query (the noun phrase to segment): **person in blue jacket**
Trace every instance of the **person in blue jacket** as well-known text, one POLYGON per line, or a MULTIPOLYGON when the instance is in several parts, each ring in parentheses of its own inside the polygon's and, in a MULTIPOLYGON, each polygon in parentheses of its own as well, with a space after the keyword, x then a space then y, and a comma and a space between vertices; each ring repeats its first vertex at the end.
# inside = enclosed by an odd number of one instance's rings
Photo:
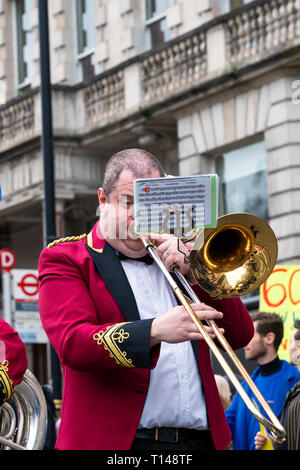
MULTIPOLYGON (((257 312, 251 315, 253 321, 255 332, 253 337, 249 344, 244 348, 245 352, 245 358, 248 360, 257 360, 258 366, 250 376, 275 414, 279 418, 282 411, 285 400, 287 394, 300 378, 300 373, 296 367, 284 360, 280 360, 277 352, 283 337, 283 323, 280 316, 274 313, 257 312)), ((225 412, 226 418, 232 432, 233 450, 255 450, 255 436, 260 430, 259 423, 246 406, 240 396, 236 393, 229 408, 225 412)), ((247 384, 244 381, 242 384, 250 398, 254 400, 259 408, 262 414, 266 416, 260 405, 247 384)))

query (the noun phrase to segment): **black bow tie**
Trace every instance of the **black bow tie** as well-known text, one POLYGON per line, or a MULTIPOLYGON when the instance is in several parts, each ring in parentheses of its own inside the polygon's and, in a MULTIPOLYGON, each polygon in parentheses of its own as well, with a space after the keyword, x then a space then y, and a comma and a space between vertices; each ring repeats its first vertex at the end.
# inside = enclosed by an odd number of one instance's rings
POLYGON ((118 258, 121 260, 119 261, 126 260, 131 260, 136 261, 143 262, 149 265, 153 264, 153 258, 148 254, 142 257, 138 258, 133 258, 128 256, 124 254, 123 253, 117 252, 118 258))

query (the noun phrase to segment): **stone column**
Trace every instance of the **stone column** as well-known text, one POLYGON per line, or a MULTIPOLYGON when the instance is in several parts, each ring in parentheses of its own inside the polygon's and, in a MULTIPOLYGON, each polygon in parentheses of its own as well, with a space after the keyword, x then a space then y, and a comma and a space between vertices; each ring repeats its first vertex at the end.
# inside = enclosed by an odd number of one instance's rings
POLYGON ((283 77, 273 82, 270 87, 270 108, 265 137, 268 155, 268 181, 270 222, 277 236, 279 245, 279 251, 278 264, 300 264, 300 258, 300 156, 300 104, 293 100, 294 91, 292 86, 296 77, 283 77))
POLYGON ((14 76, 14 60, 15 56, 12 52, 13 48, 12 28, 10 26, 12 19, 12 2, 5 0, 0 0, 0 105, 5 103, 9 99, 13 97, 15 85, 14 76))
POLYGON ((69 0, 53 0, 47 4, 49 4, 49 32, 51 39, 50 45, 51 51, 51 79, 52 83, 64 83, 73 84, 78 81, 77 60, 77 34, 76 15, 75 11, 76 7, 76 2, 69 2, 69 0))
POLYGON ((34 62, 35 72, 31 82, 32 88, 39 87, 41 78, 40 73, 40 54, 39 31, 39 17, 38 4, 38 0, 33 0, 32 5, 32 10, 30 16, 30 25, 32 29, 33 35, 33 42, 31 50, 31 55, 34 62))
POLYGON ((65 207, 65 200, 61 199, 56 199, 55 202, 55 209, 56 229, 56 238, 59 239, 64 237, 67 236, 65 232, 65 221, 63 216, 63 212, 65 207))

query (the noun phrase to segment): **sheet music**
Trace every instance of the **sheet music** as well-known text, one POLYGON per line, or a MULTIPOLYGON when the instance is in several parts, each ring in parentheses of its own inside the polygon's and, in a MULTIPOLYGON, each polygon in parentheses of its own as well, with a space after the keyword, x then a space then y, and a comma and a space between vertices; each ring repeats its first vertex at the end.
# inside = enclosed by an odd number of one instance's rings
POLYGON ((176 177, 145 179, 139 179, 134 182, 135 222, 137 233, 147 233, 151 232, 162 233, 174 233, 177 237, 196 228, 215 227, 218 216, 218 203, 219 181, 218 175, 213 174, 209 175, 199 175, 184 177, 176 177))

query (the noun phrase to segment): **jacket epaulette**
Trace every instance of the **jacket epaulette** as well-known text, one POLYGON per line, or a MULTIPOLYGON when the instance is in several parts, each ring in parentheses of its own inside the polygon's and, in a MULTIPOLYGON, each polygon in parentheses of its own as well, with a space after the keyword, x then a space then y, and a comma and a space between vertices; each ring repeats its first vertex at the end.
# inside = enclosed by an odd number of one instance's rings
POLYGON ((58 239, 54 241, 47 246, 47 248, 50 248, 58 244, 66 242, 78 241, 86 237, 87 235, 85 234, 81 234, 83 235, 67 237, 58 239))

